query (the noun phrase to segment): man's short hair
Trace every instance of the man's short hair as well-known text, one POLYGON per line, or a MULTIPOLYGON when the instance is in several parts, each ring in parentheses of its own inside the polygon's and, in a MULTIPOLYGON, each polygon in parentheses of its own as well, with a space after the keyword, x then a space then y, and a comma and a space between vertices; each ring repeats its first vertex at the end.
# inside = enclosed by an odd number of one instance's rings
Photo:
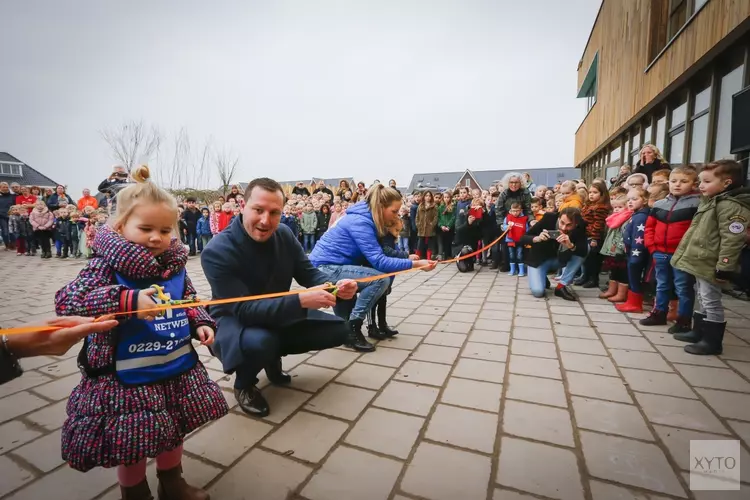
POLYGON ((743 186, 743 169, 741 164, 734 160, 730 159, 721 159, 716 161, 709 163, 703 167, 702 171, 713 171, 715 176, 720 178, 722 180, 730 179, 732 182, 731 189, 743 186))
POLYGON ((187 202, 191 202, 195 203, 197 201, 195 197, 188 197, 184 200, 187 202))
POLYGON ((692 179, 697 179, 698 175, 698 171, 696 167, 692 165, 679 165, 671 170, 670 176, 672 173, 676 173, 688 176, 694 178, 692 179))
POLYGON ((254 179, 250 182, 244 194, 244 199, 246 203, 249 199, 253 190, 257 187, 261 189, 272 193, 279 192, 284 200, 285 200, 284 192, 282 186, 276 181, 272 179, 265 177, 254 179))
POLYGON ((581 213, 579 209, 575 207, 567 207, 562 209, 559 213, 558 218, 565 215, 569 221, 577 225, 581 219, 581 213))
POLYGON ((520 203, 516 202, 512 203, 510 208, 513 209, 518 209, 522 208, 520 203))
POLYGON ((536 204, 540 205, 541 203, 540 199, 536 197, 532 197, 530 201, 530 204, 536 204))
POLYGON ((662 169, 655 171, 652 175, 652 180, 654 176, 660 176, 668 178, 672 170, 664 168, 666 169, 662 169))

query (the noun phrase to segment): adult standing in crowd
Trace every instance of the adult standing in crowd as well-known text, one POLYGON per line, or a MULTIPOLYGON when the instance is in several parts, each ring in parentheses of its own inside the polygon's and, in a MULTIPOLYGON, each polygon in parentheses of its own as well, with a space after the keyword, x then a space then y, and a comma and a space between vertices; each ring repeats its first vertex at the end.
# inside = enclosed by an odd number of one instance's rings
POLYGON ((240 186, 235 184, 231 187, 230 192, 226 197, 227 202, 230 199, 234 199, 240 207, 243 200, 243 195, 240 186))
POLYGON ((523 177, 525 182, 525 186, 528 191, 532 196, 536 193, 537 187, 533 180, 532 175, 528 172, 524 172, 523 177))
POLYGON ((368 191, 364 183, 360 181, 357 184, 357 189, 352 198, 352 202, 355 203, 359 201, 364 201, 367 195, 368 191))
POLYGON ((576 208, 564 208, 558 213, 552 212, 546 213, 540 221, 530 228, 520 240, 521 244, 530 248, 524 251, 524 259, 528 267, 528 280, 531 291, 535 297, 540 298, 545 296, 545 290, 548 286, 547 272, 564 266, 565 270, 555 289, 554 295, 569 301, 575 301, 576 297, 569 288, 586 257, 588 248, 585 227, 580 211, 576 208))
POLYGON ((0 182, 0 236, 5 246, 5 251, 8 251, 14 248, 14 242, 9 230, 9 211, 12 206, 15 205, 16 195, 11 193, 9 185, 7 182, 0 182))
MULTIPOLYGON (((211 306, 210 313, 218 321, 213 349, 227 373, 237 372, 233 391, 241 409, 248 414, 261 417, 269 414, 270 407, 257 386, 259 372, 264 369, 272 384, 289 384, 292 378, 282 371, 281 357, 288 355, 327 349, 341 345, 347 337, 348 330, 345 322, 335 316, 318 311, 337 304, 337 298, 351 299, 358 288, 352 280, 339 280, 337 296, 325 290, 319 289, 282 297, 211 306)), ((284 204, 283 188, 275 180, 260 177, 250 182, 245 193, 245 208, 227 229, 214 236, 201 255, 202 266, 212 291, 212 299, 224 299, 289 291, 293 279, 308 288, 326 283, 330 277, 312 266, 296 237, 287 226, 279 224, 284 204)))
MULTIPOLYGON (((393 189, 379 184, 372 187, 365 200, 347 208, 347 215, 325 233, 310 255, 310 259, 314 265, 329 275, 329 281, 363 278, 419 267, 427 271, 435 268, 436 261, 420 260, 414 261, 409 259, 389 257, 384 252, 379 240, 388 234, 388 228, 397 221, 403 200, 399 192, 393 189)), ((375 347, 366 340, 361 330, 366 316, 390 286, 391 280, 386 277, 358 284, 359 295, 353 304, 337 303, 334 310, 337 315, 349 320, 350 331, 346 345, 356 350, 364 352, 374 351, 375 347)))
POLYGON ((397 183, 395 179, 390 179, 388 184, 390 188, 391 188, 397 191, 401 194, 400 190, 397 189, 397 183))
POLYGON ((116 199, 117 193, 125 187, 126 187, 129 182, 129 175, 127 169, 121 165, 116 165, 112 167, 112 172, 109 177, 101 182, 98 187, 98 191, 103 194, 108 195, 107 207, 110 213, 114 213, 116 208, 116 199))
MULTIPOLYGON (((506 175, 503 179, 502 184, 508 188, 502 191, 495 204, 495 213, 497 226, 501 227, 511 208, 514 203, 520 204, 524 215, 530 216, 531 195, 526 187, 525 180, 522 175, 516 172, 513 172, 506 175)), ((503 259, 504 263, 502 272, 509 272, 509 255, 507 243, 503 241, 501 246, 503 259)), ((499 268, 499 263, 500 255, 496 248, 493 248, 492 268, 499 268)))
POLYGON ((647 144, 640 149, 639 160, 635 167, 633 173, 641 173, 646 175, 648 184, 652 182, 652 175, 655 171, 663 169, 671 169, 657 147, 651 144, 647 144))
POLYGON ((16 196, 18 196, 22 194, 21 189, 21 185, 17 182, 11 182, 10 187, 11 193, 15 195, 16 196))
POLYGON ((66 194, 65 186, 61 185, 57 185, 54 194, 49 197, 46 203, 50 211, 53 212, 59 209, 61 205, 61 200, 63 199, 67 200, 68 205, 74 205, 74 202, 70 196, 66 194))
POLYGON ((32 194, 29 186, 22 186, 20 189, 21 194, 16 196, 15 204, 26 210, 30 214, 33 209, 35 204, 37 200, 36 196, 32 194))
POLYGON ((313 193, 313 194, 320 193, 328 194, 330 198, 329 197, 328 203, 329 205, 333 203, 333 200, 334 196, 332 191, 326 186, 325 182, 322 178, 318 183, 316 188, 313 193))
POLYGON ((343 200, 346 192, 351 191, 351 188, 348 181, 344 179, 342 179, 339 184, 339 188, 337 189, 336 194, 338 196, 343 200))
POLYGON ((304 182, 300 181, 296 185, 292 190, 292 195, 310 196, 310 193, 308 189, 305 185, 304 182))
POLYGON ((631 174, 631 169, 629 165, 624 165, 620 167, 619 172, 617 176, 610 179, 610 189, 621 186, 626 183, 627 179, 631 174))
POLYGON ((79 211, 83 212, 84 209, 89 206, 95 209, 97 209, 99 206, 98 200, 93 196, 91 194, 89 189, 85 188, 82 192, 82 197, 78 200, 77 205, 79 211))

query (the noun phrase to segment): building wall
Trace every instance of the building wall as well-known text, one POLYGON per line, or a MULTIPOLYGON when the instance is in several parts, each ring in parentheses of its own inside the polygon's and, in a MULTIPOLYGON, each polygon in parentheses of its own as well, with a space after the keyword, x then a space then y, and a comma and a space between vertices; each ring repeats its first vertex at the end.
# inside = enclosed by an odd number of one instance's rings
POLYGON ((594 57, 598 53, 597 101, 591 109, 576 133, 574 163, 578 168, 613 136, 621 131, 633 117, 670 90, 669 86, 681 84, 680 78, 716 45, 750 17, 750 0, 709 0, 653 62, 650 56, 651 17, 652 5, 657 6, 668 0, 604 0, 578 70, 578 87, 582 84, 594 57))

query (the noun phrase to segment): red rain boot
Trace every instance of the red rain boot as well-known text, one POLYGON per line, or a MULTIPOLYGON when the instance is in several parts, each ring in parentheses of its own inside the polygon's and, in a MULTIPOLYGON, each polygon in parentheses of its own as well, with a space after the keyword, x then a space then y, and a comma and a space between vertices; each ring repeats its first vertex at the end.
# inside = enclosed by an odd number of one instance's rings
POLYGON ((627 301, 624 303, 616 304, 615 306, 617 310, 621 312, 642 313, 643 311, 643 294, 639 294, 628 290, 628 294, 627 301))

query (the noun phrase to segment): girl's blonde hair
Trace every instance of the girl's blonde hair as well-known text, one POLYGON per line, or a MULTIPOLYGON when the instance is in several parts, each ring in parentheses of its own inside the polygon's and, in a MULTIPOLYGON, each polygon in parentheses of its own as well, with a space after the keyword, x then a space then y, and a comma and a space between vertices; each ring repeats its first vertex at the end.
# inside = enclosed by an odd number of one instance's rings
POLYGON ((391 235, 397 238, 400 236, 400 233, 403 228, 403 223, 401 219, 397 218, 392 225, 391 225, 387 228, 391 235))
POLYGON ((144 203, 159 204, 165 204, 175 215, 174 226, 177 230, 177 215, 178 211, 176 199, 172 195, 149 180, 150 178, 150 169, 145 165, 141 165, 134 168, 130 173, 131 179, 136 182, 121 190, 117 195, 117 204, 116 211, 111 223, 112 227, 117 229, 123 226, 137 206, 144 203))
POLYGON ((611 203, 613 206, 616 205, 626 205, 627 203, 627 199, 625 196, 619 195, 611 199, 611 203))
POLYGON ((644 204, 648 202, 649 195, 646 189, 644 189, 640 187, 633 187, 628 191, 628 195, 630 194, 629 193, 634 191, 644 202, 644 204))
POLYGON ((402 203, 402 196, 396 189, 385 186, 382 183, 372 186, 365 197, 365 201, 369 207, 376 227, 378 238, 381 238, 387 234, 388 230, 383 221, 383 211, 395 202, 402 203))

